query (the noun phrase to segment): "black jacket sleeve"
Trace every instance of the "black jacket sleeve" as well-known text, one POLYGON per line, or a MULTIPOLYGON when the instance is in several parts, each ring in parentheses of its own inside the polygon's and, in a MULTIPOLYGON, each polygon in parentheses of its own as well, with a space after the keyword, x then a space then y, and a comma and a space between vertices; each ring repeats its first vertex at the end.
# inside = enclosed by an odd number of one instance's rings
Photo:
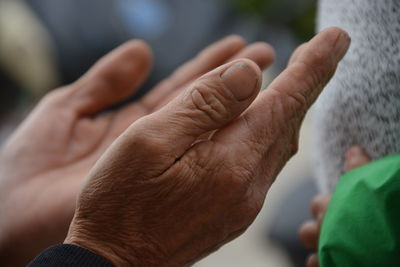
POLYGON ((63 244, 59 244, 61 245, 56 245, 49 248, 44 251, 33 260, 27 267, 72 267, 78 266, 83 267, 113 267, 115 266, 105 259, 88 250, 75 245, 63 244))

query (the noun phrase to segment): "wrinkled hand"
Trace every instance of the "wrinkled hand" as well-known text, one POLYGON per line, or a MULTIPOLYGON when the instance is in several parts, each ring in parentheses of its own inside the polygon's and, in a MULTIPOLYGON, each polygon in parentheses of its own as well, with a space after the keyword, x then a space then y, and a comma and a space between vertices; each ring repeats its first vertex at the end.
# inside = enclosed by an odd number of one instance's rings
POLYGON ((129 42, 108 55, 93 67, 83 78, 71 85, 48 94, 4 146, 1 152, 0 163, 0 262, 10 266, 24 265, 40 251, 50 245, 61 242, 65 239, 69 225, 74 213, 78 190, 84 178, 97 160, 115 139, 134 121, 157 110, 181 92, 187 84, 203 74, 226 62, 243 57, 253 59, 262 69, 270 64, 274 55, 271 47, 264 43, 257 43, 247 46, 240 37, 231 36, 207 48, 194 59, 183 66, 139 101, 114 111, 103 112, 109 107, 133 94, 147 77, 151 63, 151 53, 147 45, 140 41, 129 42))
POLYGON ((198 79, 184 90, 179 96, 160 110, 133 123, 110 147, 92 169, 78 201, 76 212, 65 243, 76 244, 89 249, 108 259, 117 266, 183 266, 191 264, 243 233, 253 221, 261 208, 268 190, 278 174, 288 160, 297 150, 299 128, 306 112, 334 73, 337 65, 347 51, 350 41, 347 34, 335 27, 321 33, 295 53, 288 67, 265 91, 258 95, 261 82, 261 71, 252 61, 243 59, 221 66, 198 79))
MULTIPOLYGON (((331 194, 317 195, 312 202, 311 207, 311 212, 314 218, 315 219, 304 223, 301 227, 299 231, 299 236, 301 241, 306 248, 314 250, 318 250, 318 241, 321 227, 325 213, 328 207, 329 202, 331 198, 331 194)), ((345 166, 345 170, 349 171, 353 169, 357 168, 370 162, 371 160, 364 150, 358 146, 354 146, 347 151, 346 156, 345 166)), ((312 253, 308 258, 306 264, 307 267, 319 267, 318 257, 317 253, 312 253)))

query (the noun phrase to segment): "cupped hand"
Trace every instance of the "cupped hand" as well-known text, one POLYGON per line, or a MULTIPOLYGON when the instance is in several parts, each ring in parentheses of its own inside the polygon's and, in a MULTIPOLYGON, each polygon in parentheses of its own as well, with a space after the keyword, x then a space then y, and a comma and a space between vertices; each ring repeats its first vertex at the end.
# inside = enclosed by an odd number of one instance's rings
POLYGON ((178 96, 160 110, 133 123, 109 148, 91 171, 79 198, 75 215, 65 242, 78 245, 93 251, 106 258, 117 266, 186 266, 195 262, 241 234, 249 227, 262 207, 267 191, 284 165, 297 150, 299 128, 306 112, 334 73, 338 63, 347 51, 350 41, 348 35, 340 29, 332 28, 319 34, 296 52, 288 67, 266 90, 258 94, 262 78, 260 70, 252 61, 241 59, 222 66, 204 75, 189 86, 178 96))
POLYGON ((247 46, 241 37, 230 36, 207 48, 195 58, 184 65, 157 86, 141 100, 116 110, 106 111, 109 107, 127 98, 137 90, 146 78, 151 66, 151 53, 146 44, 140 41, 133 41, 123 45, 99 61, 88 73, 75 83, 52 92, 44 98, 4 146, 1 151, 0 162, 0 262, 14 266, 24 265, 40 251, 50 245, 63 241, 74 213, 77 194, 84 178, 95 163, 114 140, 136 120, 157 110, 179 94, 187 84, 205 73, 227 62, 241 57, 253 59, 262 70, 271 63, 274 56, 272 48, 264 43, 257 43, 247 46))
MULTIPOLYGON (((321 227, 325 213, 328 207, 329 202, 331 198, 331 194, 317 195, 312 202, 311 207, 311 212, 314 218, 315 219, 304 223, 301 227, 299 231, 299 236, 301 241, 306 248, 314 250, 314 251, 318 249, 318 241, 321 227)), ((347 151, 346 155, 345 166, 345 170, 348 171, 357 168, 370 162, 371 160, 364 150, 358 146, 353 146, 347 151)), ((306 264, 307 267, 319 267, 318 257, 318 253, 312 253, 308 258, 306 264)))

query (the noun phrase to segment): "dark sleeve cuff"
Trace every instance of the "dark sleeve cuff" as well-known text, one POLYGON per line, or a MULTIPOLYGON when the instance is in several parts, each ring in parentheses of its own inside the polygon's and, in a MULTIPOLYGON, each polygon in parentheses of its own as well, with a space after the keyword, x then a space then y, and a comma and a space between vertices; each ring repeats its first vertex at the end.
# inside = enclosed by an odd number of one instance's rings
POLYGON ((50 247, 44 251, 33 260, 28 266, 31 267, 48 267, 52 266, 63 267, 70 267, 74 266, 87 267, 116 267, 105 259, 88 250, 75 245, 65 244, 61 244, 50 247))

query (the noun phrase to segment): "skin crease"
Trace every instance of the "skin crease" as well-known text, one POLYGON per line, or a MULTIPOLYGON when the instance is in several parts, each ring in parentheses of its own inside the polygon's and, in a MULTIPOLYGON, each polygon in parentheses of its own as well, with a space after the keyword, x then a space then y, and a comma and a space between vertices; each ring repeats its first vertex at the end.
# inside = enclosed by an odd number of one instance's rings
MULTIPOLYGON (((323 218, 328 207, 329 202, 331 198, 331 194, 322 194, 315 197, 311 205, 311 212, 314 218, 315 219, 304 223, 299 230, 299 237, 301 241, 306 248, 314 250, 314 251, 318 249, 318 242, 320 230, 323 220, 323 218)), ((370 162, 372 160, 370 158, 362 148, 358 146, 353 146, 348 150, 346 154, 345 169, 349 171, 362 166, 370 162)), ((312 253, 308 258, 306 262, 306 267, 319 267, 318 257, 317 253, 312 253)))
POLYGON ((89 173, 77 203, 77 208, 66 239, 65 243, 78 245, 93 251, 107 259, 117 266, 189 266, 243 233, 253 221, 262 207, 267 192, 284 165, 297 151, 299 130, 305 114, 334 73, 338 64, 350 46, 350 39, 346 33, 337 28, 331 28, 322 32, 295 52, 287 69, 260 94, 261 72, 258 66, 250 60, 240 59, 217 68, 196 80, 163 108, 136 121, 109 147, 89 173), (241 77, 241 88, 237 88, 238 83, 231 83, 234 77, 241 77))
POLYGON ((131 41, 121 46, 99 61, 88 73, 75 83, 49 93, 38 105, 2 148, 0 154, 0 262, 7 266, 24 266, 42 250, 53 244, 61 243, 65 238, 74 213, 78 191, 89 171, 111 143, 135 121, 159 109, 175 97, 192 81, 209 71, 227 62, 240 58, 250 58, 262 69, 270 65, 274 57, 273 49, 265 43, 246 44, 242 37, 230 36, 205 49, 196 57, 178 69, 139 101, 128 105, 118 110, 103 112, 109 107, 133 94, 147 77, 151 67, 152 56, 149 47, 141 41, 131 41))

